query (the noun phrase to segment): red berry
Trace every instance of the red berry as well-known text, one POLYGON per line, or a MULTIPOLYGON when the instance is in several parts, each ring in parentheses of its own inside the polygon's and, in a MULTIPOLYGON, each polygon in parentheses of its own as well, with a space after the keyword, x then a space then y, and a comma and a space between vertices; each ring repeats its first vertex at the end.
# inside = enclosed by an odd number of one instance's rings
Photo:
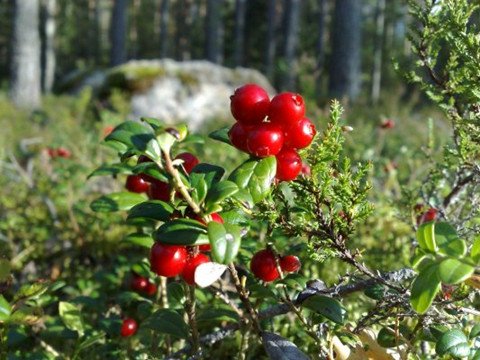
POLYGON ((438 210, 434 208, 430 208, 420 216, 417 217, 417 222, 418 224, 422 224, 428 222, 434 221, 436 219, 438 210))
POLYGON ((281 181, 290 181, 295 179, 298 175, 302 169, 302 162, 301 158, 295 150, 285 149, 280 152, 276 157, 277 161, 276 178, 281 181))
POLYGON ((247 140, 247 148, 249 153, 257 157, 265 157, 278 154, 282 148, 284 141, 284 136, 281 127, 270 123, 262 123, 254 128, 248 133, 247 140))
POLYGON ((151 270, 160 276, 173 277, 181 274, 185 266, 187 259, 187 251, 186 247, 182 246, 162 244, 157 242, 151 248, 150 258, 151 270))
POLYGON ((239 122, 245 125, 252 125, 261 123, 267 115, 270 103, 268 93, 261 87, 255 84, 247 84, 235 90, 234 94, 230 97, 231 101, 231 111, 234 118, 239 122))
POLYGON ((387 119, 383 121, 382 122, 380 125, 381 128, 384 129, 391 129, 395 127, 395 121, 391 119, 387 119))
POLYGON ((280 266, 283 272, 295 272, 299 270, 301 266, 301 263, 298 257, 293 255, 287 255, 280 258, 280 266))
POLYGON ((313 139, 316 134, 316 129, 314 124, 307 118, 304 118, 299 121, 291 124, 285 128, 285 147, 291 148, 300 149, 304 148, 310 145, 313 139))
POLYGON ((123 320, 121 328, 121 332, 120 332, 122 337, 128 337, 134 335, 136 332, 138 327, 137 323, 134 319, 130 318, 127 318, 123 320))
POLYGON ((192 170, 199 162, 198 158, 192 154, 187 152, 185 152, 176 156, 175 159, 180 159, 184 161, 182 165, 187 173, 190 173, 192 170))
MULTIPOLYGON (((205 225, 207 225, 207 223, 197 214, 193 212, 194 211, 190 209, 192 208, 188 208, 185 213, 185 216, 189 218, 193 219, 200 222, 205 225)), ((224 222, 223 218, 217 213, 210 214, 212 221, 223 224, 224 222)))
POLYGON ((248 127, 237 122, 231 128, 228 133, 229 138, 232 145, 236 147, 238 149, 245 152, 248 152, 247 143, 247 137, 248 133, 251 129, 251 127, 248 127))
POLYGON ((66 158, 70 158, 71 157, 71 153, 68 149, 61 147, 60 146, 57 150, 57 155, 60 157, 66 158))
POLYGON ((157 291, 157 287, 155 283, 148 281, 147 285, 144 291, 145 291, 146 295, 151 296, 155 295, 157 291))
POLYGON ((50 158, 56 158, 58 156, 57 151, 56 149, 52 148, 47 148, 47 152, 50 158))
POLYGON ((271 122, 276 123, 280 125, 285 126, 292 124, 299 121, 304 117, 305 113, 305 106, 303 98, 298 94, 287 92, 276 95, 272 100, 270 106, 268 115, 271 122))
POLYGON ((143 193, 148 191, 150 187, 150 185, 139 176, 135 175, 131 175, 127 177, 126 185, 126 189, 131 192, 139 193, 143 193))
POLYGON ((190 285, 194 285, 194 276, 196 268, 201 264, 208 262, 210 262, 210 260, 208 256, 202 253, 198 253, 195 257, 192 258, 192 257, 188 259, 186 264, 181 275, 185 282, 190 285))
POLYGON ((155 180, 156 181, 152 182, 148 190, 148 195, 150 199, 161 200, 167 202, 170 200, 170 188, 169 184, 161 181, 155 180))
POLYGON ((148 280, 145 278, 141 276, 134 274, 131 280, 130 286, 132 290, 139 292, 141 292, 145 291, 148 285, 148 280))
MULTIPOLYGON (((143 180, 151 183, 157 181, 154 177, 142 173, 138 175, 143 179, 143 180)), ((139 164, 147 162, 153 162, 153 160, 152 160, 146 156, 142 155, 138 158, 137 163, 138 164, 139 164)))
POLYGON ((253 256, 250 264, 250 268, 253 274, 258 278, 266 282, 273 281, 279 277, 279 273, 277 269, 276 264, 274 253, 271 250, 265 249, 258 252, 253 256))
POLYGON ((203 245, 199 245, 199 251, 206 252, 212 251, 211 250, 211 245, 209 244, 205 244, 203 245))

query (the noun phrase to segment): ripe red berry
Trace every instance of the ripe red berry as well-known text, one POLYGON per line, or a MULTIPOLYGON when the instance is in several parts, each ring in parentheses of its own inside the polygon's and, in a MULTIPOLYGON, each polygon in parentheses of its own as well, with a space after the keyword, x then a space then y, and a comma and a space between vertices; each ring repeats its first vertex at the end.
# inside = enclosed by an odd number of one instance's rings
POLYGON ((122 337, 128 337, 134 335, 136 332, 138 327, 137 323, 134 319, 130 318, 127 318, 123 320, 121 328, 121 332, 120 332, 122 337))
POLYGON ((395 127, 395 121, 391 119, 387 119, 383 121, 382 122, 380 125, 381 128, 384 129, 391 129, 395 127))
POLYGON ((145 291, 148 285, 148 280, 145 278, 141 276, 134 274, 131 280, 130 286, 133 291, 141 292, 145 291))
POLYGON ((47 148, 47 154, 48 154, 50 158, 56 158, 58 156, 57 151, 57 149, 51 148, 49 148, 51 147, 47 148))
POLYGON ((299 121, 291 124, 285 128, 285 147, 297 149, 301 149, 306 147, 310 145, 313 139, 316 134, 316 129, 314 124, 307 118, 304 118, 299 121))
POLYGON ((148 281, 147 285, 144 291, 146 295, 151 296, 155 295, 157 291, 157 287, 155 283, 148 281))
POLYGON ((68 149, 61 147, 60 146, 57 150, 57 155, 60 157, 66 158, 70 158, 71 157, 71 153, 68 149))
POLYGON ((194 285, 194 276, 196 268, 201 264, 205 263, 210 261, 209 257, 206 255, 202 253, 198 253, 195 257, 191 257, 188 259, 186 264, 181 275, 183 279, 186 283, 190 285, 194 285))
POLYGON ((429 208, 428 210, 421 215, 417 217, 417 222, 418 224, 422 224, 428 222, 434 221, 435 220, 437 216, 438 210, 434 208, 429 208))
POLYGON ((143 180, 140 176, 134 175, 129 175, 127 178, 126 185, 126 189, 131 192, 139 193, 143 193, 148 191, 150 187, 150 184, 143 180))
POLYGON ((171 277, 181 274, 185 266, 187 259, 187 251, 186 247, 182 246, 163 244, 156 242, 151 249, 150 258, 151 270, 160 276, 171 277))
POLYGON ((234 94, 230 97, 231 101, 231 111, 234 118, 239 122, 245 125, 252 125, 261 123, 267 115, 270 103, 268 93, 261 87, 255 84, 247 84, 235 90, 234 94))
POLYGON ((270 249, 265 249, 258 252, 253 256, 250 264, 250 268, 253 274, 258 278, 266 282, 273 281, 279 277, 279 273, 277 269, 276 264, 274 253, 270 249))
POLYGON ((249 153, 257 157, 265 157, 278 154, 282 148, 284 141, 284 136, 281 127, 270 123, 262 123, 254 128, 248 133, 247 140, 247 148, 249 153))
POLYGON ((280 266, 283 272, 295 272, 299 270, 301 266, 301 263, 298 257, 293 255, 287 255, 280 258, 280 266))
POLYGON ((198 158, 192 154, 187 152, 185 152, 176 156, 175 159, 180 159, 184 161, 182 165, 187 173, 190 173, 192 170, 199 162, 198 158))
POLYGON ((247 139, 248 133, 251 129, 251 127, 248 127, 237 122, 231 128, 228 133, 229 138, 232 145, 236 147, 238 149, 245 152, 248 152, 247 143, 247 139))
POLYGON ((268 115, 271 122, 276 123, 283 126, 287 126, 294 123, 300 121, 304 117, 305 113, 305 106, 303 98, 298 94, 287 92, 276 95, 272 100, 270 106, 268 115))
POLYGON ((155 180, 156 181, 152 182, 148 190, 148 195, 150 199, 161 200, 167 202, 170 200, 170 188, 169 184, 161 181, 155 180))
POLYGON ((211 251, 211 245, 209 244, 205 244, 203 245, 199 245, 199 251, 203 252, 207 252, 211 251))
POLYGON ((295 150, 287 149, 283 150, 276 156, 277 162, 276 178, 281 181, 290 181, 295 179, 298 175, 302 169, 302 162, 301 158, 295 150))

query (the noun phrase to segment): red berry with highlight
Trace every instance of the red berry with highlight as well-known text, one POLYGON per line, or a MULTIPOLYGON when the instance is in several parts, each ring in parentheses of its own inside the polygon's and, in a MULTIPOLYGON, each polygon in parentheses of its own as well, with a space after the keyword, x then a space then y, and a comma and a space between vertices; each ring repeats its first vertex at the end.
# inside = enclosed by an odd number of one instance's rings
POLYGON ((207 262, 211 262, 208 256, 202 253, 198 253, 195 257, 192 258, 192 257, 188 259, 183 271, 181 275, 183 279, 186 283, 190 285, 194 285, 194 277, 196 268, 200 265, 207 262))
POLYGON ((422 224, 428 222, 430 222, 436 220, 438 210, 434 208, 429 208, 428 210, 421 215, 417 217, 417 222, 418 224, 422 224))
POLYGON ((149 281, 146 286, 145 291, 144 289, 146 295, 151 296, 155 295, 157 292, 157 287, 155 283, 149 281))
POLYGON ((238 149, 245 152, 248 152, 247 143, 247 139, 248 133, 251 129, 251 127, 248 127, 237 122, 231 128, 228 133, 229 138, 232 145, 236 147, 238 149))
POLYGON ((299 121, 293 123, 285 128, 285 147, 297 149, 301 149, 306 147, 310 145, 313 139, 316 134, 316 129, 314 124, 307 118, 304 118, 299 121))
POLYGON ((68 149, 61 147, 60 146, 57 150, 57 155, 60 157, 66 158, 70 158, 71 157, 71 153, 68 149))
POLYGON ((187 250, 185 246, 163 244, 156 242, 151 249, 150 258, 151 270, 160 276, 169 277, 173 277, 181 274, 187 261, 187 250))
POLYGON ((182 165, 186 172, 190 173, 192 170, 199 162, 198 158, 192 154, 188 152, 184 152, 176 156, 175 159, 180 159, 184 161, 182 165))
POLYGON ((129 175, 127 178, 126 185, 126 189, 131 192, 139 193, 143 193, 148 191, 150 187, 150 184, 148 183, 139 176, 135 175, 129 175))
POLYGON ((152 182, 148 190, 148 195, 150 199, 161 200, 167 202, 170 200, 170 188, 169 184, 161 181, 155 180, 156 181, 152 182))
POLYGON ((248 133, 247 140, 247 148, 249 153, 260 158, 278 154, 282 148, 284 141, 284 137, 282 128, 276 125, 268 123, 263 123, 254 128, 248 133))
POLYGON ((137 323, 134 319, 130 318, 127 318, 123 320, 120 333, 122 337, 128 337, 134 335, 136 332, 138 327, 137 323))
POLYGON ((233 117, 239 122, 245 125, 253 125, 261 123, 267 115, 269 109, 270 101, 268 94, 263 88, 255 84, 246 84, 241 87, 236 89, 233 95, 230 97, 231 101, 231 106, 230 106, 233 117))
POLYGON ((133 290, 138 292, 142 292, 145 291, 148 285, 148 280, 145 278, 141 276, 134 274, 131 280, 130 287, 133 290))
POLYGON ((295 272, 299 270, 301 266, 301 263, 298 257, 293 255, 287 255, 280 258, 280 266, 283 272, 295 272))
POLYGON ((250 268, 253 274, 258 278, 266 282, 273 281, 279 277, 279 273, 277 269, 276 264, 274 253, 271 250, 265 249, 258 252, 253 256, 250 264, 250 268))
POLYGON ((281 181, 289 181, 293 180, 298 176, 302 169, 302 159, 295 150, 286 149, 283 150, 276 156, 277 162, 276 178, 281 181))
POLYGON ((287 92, 276 95, 272 100, 269 109, 268 117, 272 123, 276 123, 285 127, 299 121, 304 117, 305 113, 305 106, 303 98, 298 94, 287 92))

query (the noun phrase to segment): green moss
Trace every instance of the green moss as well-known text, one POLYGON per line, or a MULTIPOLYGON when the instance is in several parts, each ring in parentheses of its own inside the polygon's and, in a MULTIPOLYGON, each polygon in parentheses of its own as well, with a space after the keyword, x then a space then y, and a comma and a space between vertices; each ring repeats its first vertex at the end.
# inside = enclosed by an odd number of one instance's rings
POLYGON ((114 88, 124 90, 130 93, 142 92, 150 88, 156 79, 165 76, 166 72, 164 67, 147 65, 143 66, 127 64, 112 68, 107 76, 107 78, 102 93, 108 92, 114 88))

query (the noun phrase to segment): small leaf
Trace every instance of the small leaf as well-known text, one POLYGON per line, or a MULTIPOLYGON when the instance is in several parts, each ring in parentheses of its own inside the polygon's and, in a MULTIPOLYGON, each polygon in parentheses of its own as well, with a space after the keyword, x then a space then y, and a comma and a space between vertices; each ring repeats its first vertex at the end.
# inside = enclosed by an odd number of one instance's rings
POLYGON ((15 324, 21 324, 32 325, 38 323, 41 319, 43 315, 43 308, 31 306, 23 305, 16 310, 11 315, 9 321, 15 324))
POLYGON ((237 184, 240 189, 247 189, 252 198, 253 202, 257 203, 265 198, 269 194, 273 180, 274 180, 276 172, 276 159, 273 155, 259 160, 257 159, 249 159, 234 170, 228 179, 237 184))
POLYGON ((339 301, 327 296, 319 295, 314 295, 309 297, 303 302, 302 306, 310 309, 320 314, 330 320, 334 322, 339 324, 343 324, 346 318, 346 311, 339 301))
POLYGON ((170 304, 183 306, 182 305, 185 299, 185 295, 183 286, 180 283, 176 282, 172 282, 167 285, 167 291, 169 303, 170 304))
POLYGON ((82 351, 94 345, 99 342, 105 338, 105 333, 101 332, 100 333, 93 335, 91 335, 78 345, 78 352, 82 351))
POLYGON ((474 240, 471 250, 470 256, 475 262, 477 265, 480 261, 480 236, 477 236, 474 240))
POLYGON ((207 308, 209 307, 203 309, 198 312, 197 321, 200 325, 209 325, 225 321, 235 322, 239 322, 239 317, 237 313, 231 309, 226 307, 214 307, 207 308))
POLYGON ((160 226, 153 234, 153 238, 157 241, 168 244, 183 245, 200 245, 209 243, 209 238, 207 234, 207 230, 205 226, 196 220, 182 218, 180 219, 176 219, 160 226))
POLYGON ((376 283, 369 287, 364 290, 364 294, 368 297, 375 300, 380 300, 384 298, 385 294, 385 288, 383 285, 376 283))
POLYGON ((212 254, 216 262, 223 264, 228 264, 236 257, 241 243, 241 226, 230 224, 221 224, 213 221, 208 224, 208 236, 212 249, 212 254))
POLYGON ((230 129, 230 126, 227 126, 213 132, 209 134, 209 137, 215 140, 223 142, 227 144, 231 145, 230 139, 229 138, 228 133, 230 129))
POLYGON ((1 322, 5 322, 10 317, 11 311, 11 306, 7 300, 2 296, 4 295, 0 295, 0 320, 1 322))
POLYGON ((237 185, 231 181, 225 180, 226 181, 221 181, 214 184, 209 190, 205 200, 205 204, 207 211, 212 205, 220 202, 234 194, 239 190, 237 185))
POLYGON ((422 314, 426 312, 431 305, 437 293, 440 291, 441 285, 440 279, 438 277, 438 265, 434 263, 421 270, 419 274, 414 281, 412 285, 410 300, 411 305, 416 312, 422 314))
POLYGON ((193 189, 191 195, 195 202, 199 204, 203 203, 207 194, 208 190, 208 185, 206 181, 205 180, 205 174, 197 173, 191 173, 190 176, 190 185, 193 189))
POLYGON ((135 174, 144 174, 154 178, 160 181, 166 182, 170 182, 167 176, 159 169, 157 164, 153 162, 144 162, 139 164, 138 164, 131 170, 135 174))
POLYGON ((90 206, 91 209, 96 212, 112 212, 125 210, 129 210, 134 206, 140 203, 145 201, 145 197, 141 195, 136 193, 126 192, 120 192, 102 196, 91 203, 90 206))
POLYGON ((153 246, 154 241, 151 235, 142 233, 133 233, 128 235, 122 240, 131 244, 141 246, 149 249, 153 246))
POLYGON ((436 252, 436 247, 434 230, 435 222, 428 222, 419 226, 417 233, 417 240, 421 248, 426 251, 432 252, 436 252))
POLYGON ((469 355, 469 349, 468 342, 467 338, 463 332, 457 329, 451 329, 443 334, 437 343, 435 349, 437 354, 442 356, 447 354, 456 357, 465 357, 469 355))
POLYGON ((174 208, 170 204, 163 201, 157 200, 150 200, 136 205, 130 209, 127 218, 127 220, 138 218, 144 218, 166 222, 170 219, 170 215, 174 212, 174 208))
POLYGON ((394 329, 395 329, 395 325, 391 325, 387 328, 388 327, 383 327, 379 332, 377 337, 377 341, 379 345, 385 348, 395 347, 406 342, 403 338, 407 338, 410 334, 410 329, 401 323, 398 330, 401 336, 396 336, 394 329))
POLYGON ((467 248, 465 241, 460 239, 459 238, 454 228, 449 224, 445 222, 439 222, 434 225, 435 238, 436 244, 438 248, 438 253, 444 255, 454 257, 465 256, 467 248))
POLYGON ((213 262, 207 262, 202 264, 201 264, 195 269, 194 278, 195 283, 199 286, 203 288, 209 286, 219 279, 223 274, 227 268, 227 266, 222 264, 218 264, 213 262))
POLYGON ((480 324, 475 324, 472 328, 469 335, 469 338, 472 339, 480 335, 480 324))
POLYGON ((310 358, 301 351, 298 348, 295 344, 284 338, 276 334, 268 332, 262 332, 262 342, 264 346, 266 352, 269 358, 273 360, 309 360, 310 358))
POLYGON ((48 281, 40 281, 30 284, 26 284, 22 285, 20 289, 16 293, 12 302, 16 302, 22 299, 34 298, 39 296, 46 292, 52 283, 48 281))
POLYGON ((78 332, 80 336, 83 336, 84 331, 84 327, 80 309, 75 305, 70 303, 61 301, 59 304, 59 314, 66 327, 71 330, 78 332))
POLYGON ((11 265, 10 260, 3 258, 1 258, 0 261, 0 282, 5 281, 8 277, 10 274, 11 269, 11 265))
POLYGON ((194 174, 203 174, 205 182, 206 182, 208 187, 212 187, 213 183, 219 182, 222 178, 225 172, 224 168, 206 163, 200 163, 193 168, 190 174, 190 178, 194 174))
POLYGON ((451 285, 461 283, 472 275, 475 269, 473 266, 469 265, 456 259, 450 258, 442 261, 439 266, 438 274, 440 279, 444 284, 451 285))
POLYGON ((173 336, 177 338, 183 338, 185 339, 189 337, 189 329, 188 325, 184 322, 183 318, 179 313, 172 309, 160 309, 153 314, 148 318, 147 318, 143 324, 144 327, 149 328, 157 332, 173 336))
POLYGON ((115 175, 124 174, 131 174, 132 172, 132 168, 130 165, 123 163, 118 163, 114 164, 111 164, 103 165, 98 168, 90 174, 88 175, 87 179, 88 179, 95 176, 115 175))

